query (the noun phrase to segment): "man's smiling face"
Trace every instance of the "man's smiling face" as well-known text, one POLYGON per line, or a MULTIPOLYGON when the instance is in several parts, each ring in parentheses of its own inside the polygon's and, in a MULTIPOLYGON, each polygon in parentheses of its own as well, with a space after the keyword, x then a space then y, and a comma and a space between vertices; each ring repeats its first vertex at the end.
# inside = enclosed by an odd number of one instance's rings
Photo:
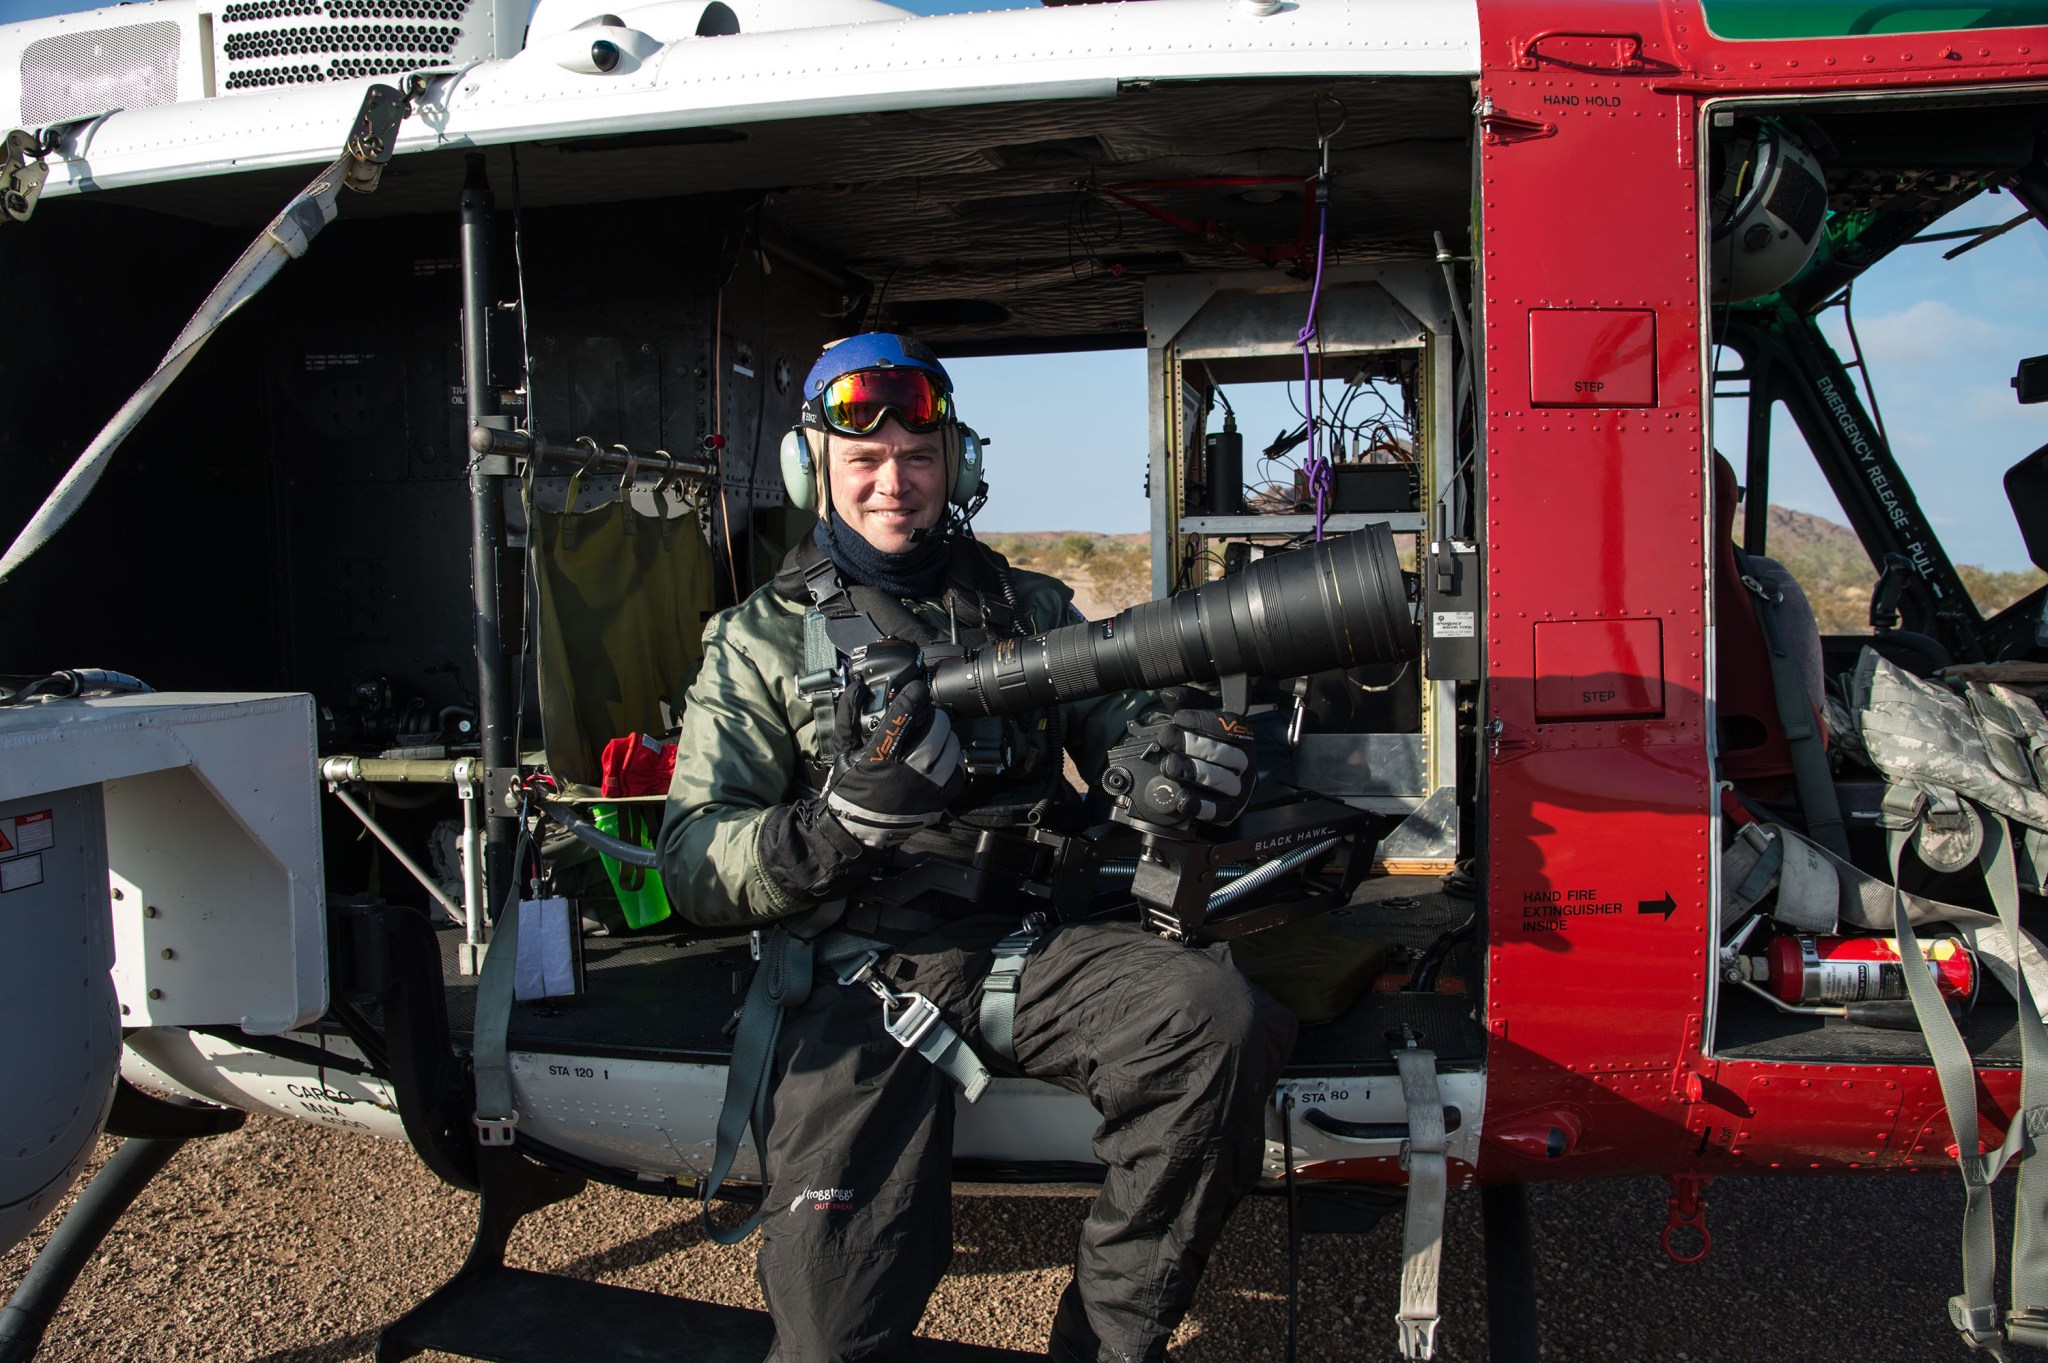
POLYGON ((912 531, 938 525, 945 507, 945 464, 940 431, 918 434, 907 431, 892 414, 872 433, 861 438, 832 433, 827 454, 831 504, 850 527, 877 550, 886 553, 902 553, 913 547, 912 531))

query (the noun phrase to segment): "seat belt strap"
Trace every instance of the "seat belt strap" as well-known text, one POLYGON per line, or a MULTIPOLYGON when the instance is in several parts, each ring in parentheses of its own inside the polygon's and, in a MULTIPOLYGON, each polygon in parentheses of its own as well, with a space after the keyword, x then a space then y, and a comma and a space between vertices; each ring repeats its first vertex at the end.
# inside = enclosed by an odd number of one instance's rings
MULTIPOLYGON (((1895 785, 1887 792, 1879 819, 1887 838, 1892 883, 1883 888, 1915 1018, 1928 1045, 1956 1145, 1965 1188, 1963 1242, 1964 1292, 1950 1300, 1950 1320, 1970 1347, 2003 1359, 2006 1342, 2048 1348, 2048 1166, 2029 1172, 2025 1159, 2048 1131, 2048 1032, 2038 1006, 2048 969, 2039 944, 2020 928, 2011 829, 2001 816, 1986 812, 1979 860, 1997 916, 1909 895, 1897 888, 1901 861, 1926 814, 1929 797, 1915 785, 1895 785), (1980 1153, 1974 1063, 1932 977, 1912 927, 1914 917, 1957 924, 1966 940, 2016 1000, 2023 1058, 2019 1108, 1998 1150, 1980 1153), (2005 1167, 2020 1158, 2014 1236, 2012 1314, 2001 1327, 1995 1292, 1997 1245, 1991 1188, 2005 1167)), ((1797 853, 1819 859, 1823 853, 1791 829, 1745 829, 1723 864, 1725 908, 1749 908, 1754 885, 1736 885, 1765 860, 1752 838, 1771 837, 1785 843, 1780 874, 1791 869, 1797 853)), ((1844 908, 1870 904, 1863 891, 1879 882, 1846 863, 1830 860, 1844 908)), ((1812 879, 1812 903, 1795 906, 1794 919, 1822 909, 1820 877, 1812 879)), ((1854 927, 1877 927, 1878 923, 1851 918, 1854 927)), ((1781 910, 1788 888, 1778 884, 1781 910)))
POLYGON ((844 900, 832 900, 791 922, 766 929, 756 935, 759 960, 739 1017, 716 1133, 712 1166, 702 1185, 702 1222, 707 1236, 723 1245, 737 1245, 751 1234, 765 1214, 766 1203, 730 1231, 712 1224, 709 1205, 730 1172, 744 1137, 751 1126, 760 1179, 766 1180, 765 1144, 772 1070, 784 1018, 808 999, 815 971, 818 937, 844 914, 844 900))
POLYGON ((1410 1133, 1400 1156, 1409 1176, 1403 1223, 1403 1263, 1398 1321, 1401 1357, 1413 1361, 1433 1358, 1435 1333, 1439 1319, 1437 1304, 1447 1186, 1447 1147, 1442 1096, 1433 1052, 1418 1047, 1411 1032, 1407 1044, 1393 1055, 1401 1082, 1410 1133))
POLYGON ((1778 598, 1752 573, 1748 556, 1736 545, 1735 554, 1745 588, 1750 592, 1755 613, 1765 635, 1774 695, 1793 766, 1794 784, 1810 838, 1845 860, 1849 855, 1842 815, 1821 735, 1804 679, 1785 644, 1777 619, 1778 598))
POLYGON ((977 1102, 991 1079, 990 1072, 956 1029, 946 1022, 936 1005, 919 992, 893 990, 876 971, 884 947, 872 943, 838 980, 843 987, 867 986, 882 1003, 884 1030, 904 1048, 914 1051, 956 1083, 969 1103, 977 1102))
POLYGON ((842 986, 866 985, 882 1000, 884 1029, 894 1041, 922 1057, 960 1086, 969 1103, 978 1100, 991 1078, 986 1067, 923 994, 891 990, 874 970, 887 946, 850 932, 826 930, 845 913, 845 901, 835 899, 788 926, 777 925, 760 933, 760 960, 739 1017, 716 1134, 713 1163, 703 1183, 703 1225, 709 1238, 728 1246, 742 1242, 756 1229, 766 1212, 767 1201, 731 1230, 718 1227, 710 1221, 710 1204, 729 1174, 750 1127, 760 1179, 767 1179, 766 1141, 775 1057, 784 1020, 807 1001, 817 976, 835 977, 842 986))
MULTIPOLYGON (((1925 796, 1914 787, 1894 786, 1886 795, 1879 820, 1886 834, 1892 886, 1893 926, 1910 1002, 1931 1055, 1957 1151, 1957 1162, 1965 1187, 1962 1245, 1964 1292, 1949 1299, 1950 1320, 1966 1344, 1975 1349, 2003 1358, 2003 1343, 1995 1294, 1996 1228, 1990 1188, 2023 1134, 2024 1122, 2015 1119, 2004 1146, 1988 1155, 1981 1153, 1974 1064, 1956 1023, 1941 998, 1916 937, 1898 881, 1903 855, 1925 808, 1925 796)), ((2030 1010, 2031 994, 2022 974, 2019 992, 2022 1017, 2030 1010)))
MULTIPOLYGON (((516 1143, 517 1115, 510 1083, 509 1064, 509 1024, 514 1001, 520 892, 515 869, 515 885, 496 922, 477 983, 471 1053, 475 1095, 473 1117, 479 1145, 488 1148, 510 1147, 516 1143)), ((522 866, 527 840, 524 836, 514 859, 515 868, 522 866)))
MULTIPOLYGON (((2041 1136, 2048 1131, 2048 1027, 2044 1027, 2039 999, 2025 970, 2014 970, 2015 982, 2009 986, 2019 1003, 2022 1062, 2019 1106, 2003 1144, 2001 1162, 2018 1157, 2012 1275, 2012 1311, 2005 1325, 2008 1341, 2037 1348, 2048 1347, 2048 1167, 2034 1168, 2041 1136)), ((1983 809, 1985 840, 1979 856, 1988 891, 2009 940, 2016 945, 2026 941, 2019 924, 2019 897, 2013 849, 2014 833, 2006 818, 1983 809)))
POLYGON ((992 969, 983 984, 978 1018, 983 1043, 1006 1062, 1015 1062, 1014 1026, 1022 975, 1030 957, 1038 949, 1046 935, 1047 923, 1043 914, 1033 913, 1025 918, 1019 928, 998 942, 994 949, 992 969))

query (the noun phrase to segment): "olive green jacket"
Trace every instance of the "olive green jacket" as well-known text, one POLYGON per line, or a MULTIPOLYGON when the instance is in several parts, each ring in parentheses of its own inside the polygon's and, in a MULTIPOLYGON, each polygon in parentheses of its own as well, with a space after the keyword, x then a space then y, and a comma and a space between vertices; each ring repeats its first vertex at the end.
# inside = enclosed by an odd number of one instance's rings
MULTIPOLYGON (((825 760, 833 734, 796 690, 804 659, 804 606, 780 596, 770 584, 712 619, 705 630, 703 666, 687 695, 676 761, 659 841, 661 874, 670 899, 684 919, 699 926, 750 927, 809 909, 813 903, 791 895, 762 870, 758 848, 761 825, 769 808, 807 795, 805 763, 825 760)), ((1108 749, 1127 734, 1127 720, 1143 717, 1152 698, 1145 693, 1127 692, 1061 706, 1065 748, 1091 786, 1102 771, 1108 749)), ((1069 587, 1047 576, 1012 569, 1021 620, 1031 634, 1078 621, 1069 587)), ((946 617, 931 603, 905 602, 937 628, 946 617)))

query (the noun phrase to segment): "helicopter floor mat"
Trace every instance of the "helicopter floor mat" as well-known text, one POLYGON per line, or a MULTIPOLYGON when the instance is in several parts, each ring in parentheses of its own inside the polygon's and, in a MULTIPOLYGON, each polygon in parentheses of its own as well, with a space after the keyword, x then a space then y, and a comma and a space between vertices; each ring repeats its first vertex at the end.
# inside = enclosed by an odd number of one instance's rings
MULTIPOLYGON (((579 995, 516 1004, 512 1013, 510 1043, 513 1050, 672 1060, 708 1060, 723 1064, 732 1049, 724 1029, 742 1001, 753 964, 745 940, 689 941, 672 934, 657 933, 583 939, 585 990, 579 995)), ((452 964, 458 932, 444 932, 442 938, 451 1030, 465 1041, 473 1026, 475 979, 454 974, 452 964)))
MULTIPOLYGON (((1930 1065, 1928 1046, 1919 1032, 1851 1025, 1837 1018, 1782 1013, 1761 1000, 1745 998, 1727 993, 1716 1033, 1715 1055, 1721 1059, 1872 1065, 1930 1065)), ((1978 1064, 1989 1067, 2017 1067, 2021 1058, 2016 1006, 2003 997, 1993 998, 1988 995, 1968 1014, 1963 1026, 1963 1039, 1978 1064)))
MULTIPOLYGON (((510 1042, 512 1050, 621 1058, 724 1063, 731 1053, 727 1026, 743 1000, 753 963, 744 939, 697 940, 657 929, 645 933, 583 938, 584 993, 518 1004, 513 1009, 510 1042)), ((1410 1027, 1437 1053, 1440 1066, 1476 1063, 1483 1057, 1486 1037, 1477 1017, 1477 998, 1463 990, 1474 972, 1475 956, 1468 942, 1449 952, 1435 993, 1405 993, 1368 989, 1335 1021, 1303 1030, 1290 1064, 1290 1073, 1391 1072, 1388 1042, 1410 1027)), ((1348 906, 1330 914, 1333 929, 1415 951, 1424 948, 1471 913, 1470 901, 1444 896, 1435 877, 1385 877, 1365 883, 1348 906)), ((451 1029, 465 1046, 474 1022, 475 979, 458 974, 455 962, 461 931, 450 927, 440 934, 451 1029)))

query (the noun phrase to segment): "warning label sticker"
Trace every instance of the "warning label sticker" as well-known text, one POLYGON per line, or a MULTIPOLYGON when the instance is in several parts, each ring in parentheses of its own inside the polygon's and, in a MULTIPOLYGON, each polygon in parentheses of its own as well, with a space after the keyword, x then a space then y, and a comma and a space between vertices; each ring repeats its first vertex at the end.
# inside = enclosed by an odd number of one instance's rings
POLYGON ((374 353, 334 352, 330 353, 305 353, 304 366, 307 372, 321 372, 343 368, 357 368, 375 359, 374 353))
POLYGON ((18 816, 15 821, 14 841, 17 851, 25 853, 49 849, 54 844, 54 823, 52 810, 45 810, 29 814, 18 816))
POLYGON ((1586 888, 1546 889, 1524 891, 1522 899, 1522 920, 1519 926, 1524 933, 1544 932, 1564 933, 1586 920, 1620 915, 1624 910, 1623 902, 1603 899, 1597 890, 1586 888))
POLYGON ((41 884, 43 880, 42 859, 40 855, 17 857, 0 864, 0 894, 41 884))
POLYGON ((12 858, 51 848, 54 843, 54 820, 52 811, 45 810, 10 818, 0 818, 0 859, 12 858))

